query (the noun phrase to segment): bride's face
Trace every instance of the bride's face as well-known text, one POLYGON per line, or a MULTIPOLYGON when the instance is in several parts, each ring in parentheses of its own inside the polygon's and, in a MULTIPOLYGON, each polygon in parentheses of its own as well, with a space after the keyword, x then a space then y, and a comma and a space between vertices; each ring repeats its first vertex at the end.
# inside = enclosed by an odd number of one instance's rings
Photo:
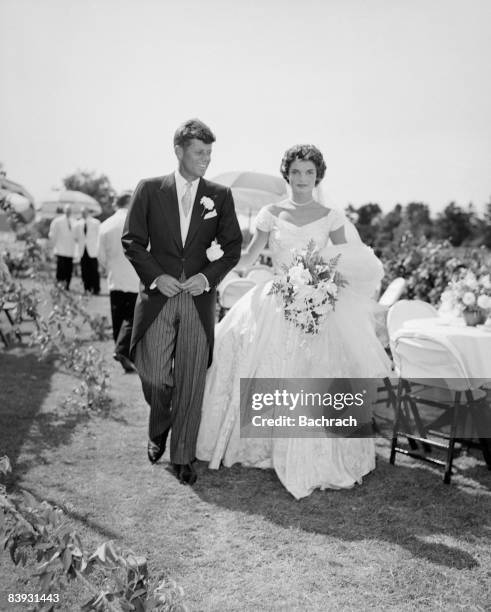
POLYGON ((290 185, 293 193, 302 194, 307 194, 311 193, 315 186, 317 173, 315 164, 311 161, 306 161, 297 159, 292 162, 290 167, 288 176, 290 185))

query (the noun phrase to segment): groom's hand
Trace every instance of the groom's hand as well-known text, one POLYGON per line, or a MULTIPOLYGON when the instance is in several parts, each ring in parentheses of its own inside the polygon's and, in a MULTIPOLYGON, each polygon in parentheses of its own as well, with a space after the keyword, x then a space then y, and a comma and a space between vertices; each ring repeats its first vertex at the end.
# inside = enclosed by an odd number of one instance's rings
POLYGON ((182 290, 188 293, 193 296, 201 295, 207 288, 207 284, 206 279, 203 274, 197 274, 192 276, 183 283, 181 285, 182 290))
POLYGON ((175 278, 171 276, 166 274, 161 274, 155 281, 156 287, 161 293, 167 297, 172 297, 176 295, 181 292, 181 285, 179 281, 175 278))

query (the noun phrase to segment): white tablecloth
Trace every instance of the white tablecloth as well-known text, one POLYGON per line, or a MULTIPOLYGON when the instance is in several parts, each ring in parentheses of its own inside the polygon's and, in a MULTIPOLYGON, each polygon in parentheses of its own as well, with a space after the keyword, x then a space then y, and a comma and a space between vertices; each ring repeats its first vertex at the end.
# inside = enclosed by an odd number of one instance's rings
POLYGON ((413 319, 405 322, 402 329, 424 334, 439 339, 445 339, 453 345, 460 355, 471 377, 477 379, 491 379, 491 326, 480 326, 474 327, 466 326, 464 322, 458 323, 454 322, 450 323, 442 317, 431 317, 422 319, 413 319))

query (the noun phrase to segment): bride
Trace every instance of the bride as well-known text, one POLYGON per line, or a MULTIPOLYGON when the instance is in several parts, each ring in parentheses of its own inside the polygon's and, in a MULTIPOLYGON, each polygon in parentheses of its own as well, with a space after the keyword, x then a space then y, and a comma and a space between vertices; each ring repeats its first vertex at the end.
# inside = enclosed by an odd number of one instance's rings
POLYGON ((239 267, 251 266, 269 241, 275 274, 281 275, 282 265, 291 265, 292 250, 305 248, 312 239, 325 261, 340 253, 338 268, 349 284, 339 291, 335 310, 330 313, 318 334, 307 334, 284 318, 279 296, 270 293, 271 281, 256 286, 238 301, 216 328, 214 361, 208 373, 197 445, 197 459, 208 461, 210 469, 218 469, 221 463, 228 467, 237 462, 247 466, 274 469, 283 485, 297 499, 307 496, 316 488, 347 488, 362 482, 362 477, 375 468, 374 438, 344 438, 322 437, 282 438, 274 436, 248 438, 240 436, 240 378, 381 378, 389 373, 388 359, 374 332, 372 295, 383 275, 382 265, 369 248, 359 241, 347 242, 346 235, 353 232, 343 214, 318 203, 312 194, 324 176, 326 168, 321 152, 313 145, 297 145, 286 151, 281 164, 281 173, 291 187, 292 198, 262 208, 257 216, 255 235, 240 260, 239 267))

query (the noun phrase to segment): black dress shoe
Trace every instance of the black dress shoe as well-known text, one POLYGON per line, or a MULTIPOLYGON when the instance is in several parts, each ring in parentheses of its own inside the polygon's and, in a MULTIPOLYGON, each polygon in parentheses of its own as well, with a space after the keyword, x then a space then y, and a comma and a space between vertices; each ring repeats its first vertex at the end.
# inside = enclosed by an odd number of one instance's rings
POLYGON ((191 462, 188 464, 173 464, 173 468, 177 478, 181 484, 186 484, 193 485, 197 480, 197 474, 191 462))
POLYGON ((113 358, 120 363, 125 371, 125 372, 129 373, 137 371, 134 365, 128 357, 119 353, 114 353, 113 358))
POLYGON ((191 486, 194 485, 197 480, 197 474, 192 463, 190 463, 183 466, 183 474, 182 476, 184 481, 191 486))
POLYGON ((155 464, 162 456, 165 452, 167 439, 169 430, 157 437, 153 439, 149 439, 147 447, 147 452, 148 458, 151 464, 155 464))

